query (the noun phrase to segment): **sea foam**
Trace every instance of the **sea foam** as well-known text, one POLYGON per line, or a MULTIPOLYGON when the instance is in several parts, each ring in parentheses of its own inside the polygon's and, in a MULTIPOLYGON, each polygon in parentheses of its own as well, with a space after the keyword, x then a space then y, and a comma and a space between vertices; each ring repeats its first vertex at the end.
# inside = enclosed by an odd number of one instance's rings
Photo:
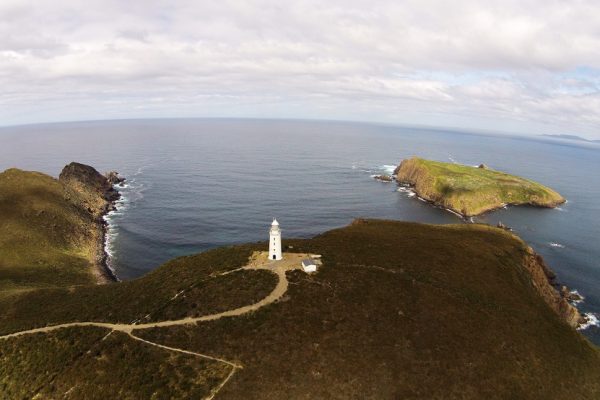
POLYGON ((592 326, 596 326, 596 327, 600 326, 600 320, 599 320, 597 315, 593 313, 585 313, 584 316, 585 317, 587 321, 583 324, 582 324, 576 329, 580 330, 584 330, 592 326))
POLYGON ((392 175, 397 166, 395 165, 384 164, 378 168, 383 171, 389 175, 392 175))
POLYGON ((579 290, 571 290, 570 293, 571 295, 575 295, 573 296, 579 299, 575 300, 570 300, 570 304, 571 302, 574 306, 575 305, 582 303, 585 299, 585 297, 581 295, 578 291, 579 290))

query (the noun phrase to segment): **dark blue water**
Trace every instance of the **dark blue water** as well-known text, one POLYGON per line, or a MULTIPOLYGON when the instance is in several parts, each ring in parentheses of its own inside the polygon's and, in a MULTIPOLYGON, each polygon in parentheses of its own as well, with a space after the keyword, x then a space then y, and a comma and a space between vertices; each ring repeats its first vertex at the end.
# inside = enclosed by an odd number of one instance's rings
MULTIPOLYGON (((530 178, 553 187, 568 199, 568 203, 556 210, 516 207, 491 213, 475 220, 495 224, 500 220, 513 228, 545 258, 564 284, 579 291, 586 299, 579 307, 585 312, 600 313, 600 145, 510 137, 485 136, 462 133, 353 123, 323 122, 239 120, 144 120, 56 124, 16 127, 0 129, 0 169, 11 167, 41 171, 57 176, 64 165, 74 160, 92 165, 102 171, 116 169, 129 179, 123 191, 124 201, 117 212, 110 216, 112 265, 120 279, 135 278, 176 256, 202 251, 216 246, 266 240, 271 217, 277 217, 286 237, 309 237, 329 229, 345 225, 358 217, 373 217, 436 223, 461 223, 461 218, 396 191, 396 185, 374 181, 370 175, 390 170, 403 158, 415 155, 443 161, 453 161, 470 165, 485 163, 493 168, 530 178)), ((600 344, 600 332, 596 326, 583 331, 600 344)))

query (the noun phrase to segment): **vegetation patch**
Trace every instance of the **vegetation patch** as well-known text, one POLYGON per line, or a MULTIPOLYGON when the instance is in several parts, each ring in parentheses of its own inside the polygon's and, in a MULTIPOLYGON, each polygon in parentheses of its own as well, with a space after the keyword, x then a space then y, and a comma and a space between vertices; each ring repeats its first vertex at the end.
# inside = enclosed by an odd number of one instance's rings
POLYGON ((50 385, 44 386, 40 392, 40 398, 71 399, 203 399, 228 376, 232 367, 224 363, 192 355, 168 350, 135 340, 125 333, 113 332, 105 340, 101 341, 69 368, 58 376, 50 385))
POLYGON ((0 399, 30 399, 41 393, 47 392, 47 388, 74 365, 107 334, 108 330, 100 328, 68 328, 46 333, 41 333, 0 340, 0 399))
POLYGON ((122 332, 111 332, 106 329, 91 327, 78 327, 17 337, 0 341, 0 398, 9 400, 38 398, 44 399, 141 399, 204 398, 228 376, 232 367, 221 362, 179 352, 172 351, 139 341, 122 332))
POLYGON ((276 285, 276 276, 266 271, 241 271, 223 275, 219 274, 245 266, 253 250, 253 246, 238 246, 231 248, 220 248, 192 256, 181 257, 171 261, 141 278, 135 280, 107 285, 98 285, 48 289, 24 292, 17 296, 0 298, 0 334, 68 322, 87 321, 123 323, 144 322, 190 316, 212 314, 253 303, 269 294, 276 285))

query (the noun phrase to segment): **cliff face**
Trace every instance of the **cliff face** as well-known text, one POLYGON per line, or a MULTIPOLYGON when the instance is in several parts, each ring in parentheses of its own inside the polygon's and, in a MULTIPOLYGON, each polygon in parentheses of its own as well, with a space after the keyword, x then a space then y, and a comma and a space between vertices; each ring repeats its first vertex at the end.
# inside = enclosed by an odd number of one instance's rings
POLYGON ((104 245, 106 230, 106 224, 101 217, 114 207, 114 202, 119 199, 120 195, 113 187, 113 183, 119 183, 123 181, 116 172, 111 172, 105 176, 92 167, 80 163, 72 162, 65 166, 59 176, 59 182, 64 186, 66 191, 73 193, 69 200, 89 213, 91 217, 93 226, 88 235, 91 243, 91 257, 95 266, 94 270, 99 274, 98 281, 102 283, 116 279, 106 265, 107 257, 104 251, 104 245))
POLYGON ((554 285, 555 275, 546 264, 543 258, 530 247, 527 247, 528 253, 524 261, 523 265, 531 274, 533 285, 544 300, 559 317, 573 327, 577 327, 583 318, 575 306, 570 304, 564 294, 557 290, 554 285))
POLYGON ((411 185, 414 187, 418 195, 427 200, 434 202, 440 202, 444 203, 444 199, 434 190, 435 181, 433 176, 420 164, 418 159, 413 158, 402 161, 394 171, 393 174, 399 183, 403 183, 411 185))
POLYGON ((112 203, 120 197, 119 193, 113 188, 113 182, 115 182, 116 173, 111 173, 110 179, 100 173, 93 167, 78 163, 72 162, 63 168, 59 176, 59 180, 64 186, 77 192, 83 200, 82 204, 96 219, 103 214, 111 207, 112 203))
POLYGON ((410 158, 402 161, 400 165, 394 170, 397 182, 411 185, 420 197, 438 205, 456 212, 464 216, 472 216, 502 207, 508 204, 515 205, 526 204, 542 207, 555 207, 566 200, 553 190, 533 181, 486 168, 474 168, 469 166, 426 160, 418 158, 410 158))

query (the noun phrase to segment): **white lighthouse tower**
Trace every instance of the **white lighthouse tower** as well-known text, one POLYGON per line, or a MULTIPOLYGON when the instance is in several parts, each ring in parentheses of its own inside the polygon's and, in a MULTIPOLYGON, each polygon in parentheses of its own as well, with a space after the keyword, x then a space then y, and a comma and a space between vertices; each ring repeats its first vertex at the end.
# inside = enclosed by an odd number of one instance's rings
POLYGON ((274 219, 271 226, 270 230, 269 247, 269 260, 282 260, 281 239, 281 231, 279 227, 279 224, 276 219, 274 219))

